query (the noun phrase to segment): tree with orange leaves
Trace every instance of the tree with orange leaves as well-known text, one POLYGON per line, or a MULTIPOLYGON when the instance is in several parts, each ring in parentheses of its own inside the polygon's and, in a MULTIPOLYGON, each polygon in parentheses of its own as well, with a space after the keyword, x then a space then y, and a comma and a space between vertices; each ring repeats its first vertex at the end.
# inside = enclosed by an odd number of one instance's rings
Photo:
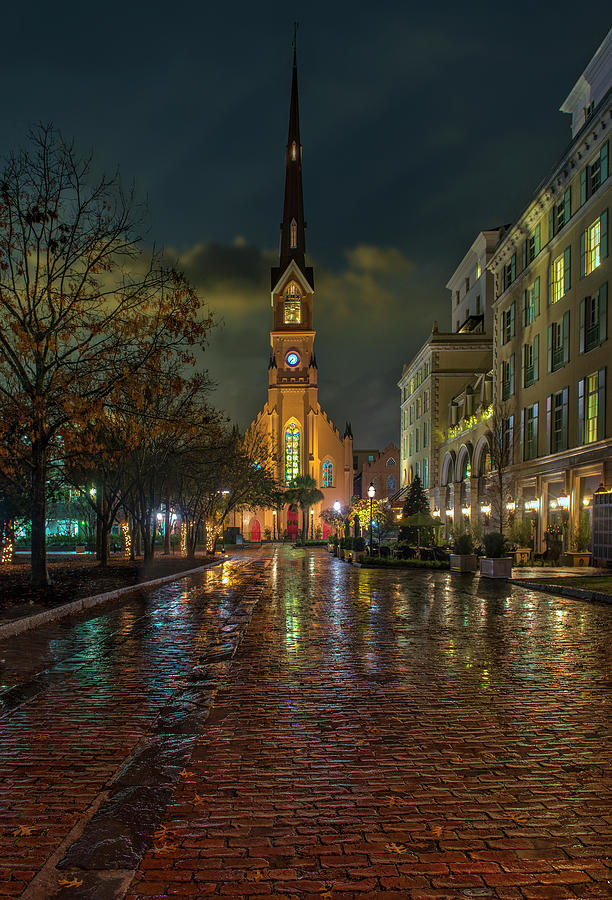
MULTIPOLYGON (((118 176, 96 176, 91 158, 81 158, 54 128, 41 126, 30 134, 28 146, 8 158, 0 175, 0 405, 3 416, 0 425, 0 444, 6 427, 22 435, 14 451, 27 468, 32 532, 32 586, 41 587, 48 585, 46 561, 46 490, 50 467, 74 454, 95 454, 97 450, 95 422, 102 416, 112 394, 120 390, 128 394, 137 373, 175 357, 186 370, 195 364, 194 351, 205 344, 213 321, 209 313, 203 313, 198 296, 182 274, 164 265, 159 253, 146 254, 140 232, 145 213, 132 192, 123 192, 118 176)), ((134 404, 146 405, 146 396, 131 394, 134 404)))

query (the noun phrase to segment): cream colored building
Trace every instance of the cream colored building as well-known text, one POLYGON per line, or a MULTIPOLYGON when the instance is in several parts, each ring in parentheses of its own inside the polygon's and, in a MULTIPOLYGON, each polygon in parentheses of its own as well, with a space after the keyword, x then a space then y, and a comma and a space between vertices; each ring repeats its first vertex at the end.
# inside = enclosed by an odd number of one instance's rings
POLYGON ((566 547, 571 526, 577 524, 580 511, 591 508, 593 493, 601 483, 612 486, 612 391, 609 386, 611 351, 608 320, 609 264, 610 159, 612 123, 612 30, 560 109, 572 115, 572 141, 520 217, 502 239, 488 266, 497 283, 494 310, 494 352, 495 400, 505 412, 513 439, 512 469, 518 514, 533 516, 538 550, 544 550, 547 528, 563 527, 566 547))

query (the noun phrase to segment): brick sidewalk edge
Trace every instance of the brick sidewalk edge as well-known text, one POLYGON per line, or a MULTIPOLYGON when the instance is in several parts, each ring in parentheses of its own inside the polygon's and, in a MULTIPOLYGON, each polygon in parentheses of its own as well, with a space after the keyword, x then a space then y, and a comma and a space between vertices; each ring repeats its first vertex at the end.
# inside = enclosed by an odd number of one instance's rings
POLYGON ((189 570, 179 572, 150 581, 128 586, 111 591, 79 599, 33 615, 20 618, 0 626, 0 641, 64 618, 105 603, 139 591, 156 587, 200 572, 205 569, 224 562, 223 558, 189 570))
POLYGON ((606 593, 590 590, 584 590, 573 587, 566 587, 534 581, 514 578, 509 578, 505 580, 511 584, 516 584, 520 586, 538 590, 547 593, 554 594, 579 599, 609 603, 612 603, 612 595, 606 593))

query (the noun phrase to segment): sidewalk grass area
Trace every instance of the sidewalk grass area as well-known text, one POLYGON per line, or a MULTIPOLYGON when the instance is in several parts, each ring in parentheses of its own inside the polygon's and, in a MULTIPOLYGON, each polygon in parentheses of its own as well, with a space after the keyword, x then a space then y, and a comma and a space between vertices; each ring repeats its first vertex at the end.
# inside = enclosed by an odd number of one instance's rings
POLYGON ((101 567, 93 555, 54 555, 48 559, 48 568, 52 585, 46 589, 33 589, 30 584, 30 555, 20 554, 16 562, 0 569, 0 622, 5 622, 84 598, 139 584, 191 569, 206 564, 211 558, 202 554, 192 558, 156 556, 146 567, 142 559, 130 560, 112 559, 107 567, 101 567))
POLYGON ((540 581, 544 584, 578 588, 581 590, 590 590, 608 594, 612 594, 612 575, 565 576, 540 576, 536 578, 532 576, 530 581, 540 581))

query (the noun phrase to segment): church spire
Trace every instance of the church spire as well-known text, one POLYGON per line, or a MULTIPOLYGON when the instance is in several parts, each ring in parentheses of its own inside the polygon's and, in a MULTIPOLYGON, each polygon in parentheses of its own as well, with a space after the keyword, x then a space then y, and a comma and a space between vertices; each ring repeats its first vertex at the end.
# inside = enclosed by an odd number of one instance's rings
POLYGON ((302 183, 302 150, 300 140, 296 39, 294 32, 293 51, 293 64, 288 139, 286 151, 286 171, 283 220, 281 226, 280 269, 284 270, 292 258, 303 271, 305 264, 305 230, 302 183))

